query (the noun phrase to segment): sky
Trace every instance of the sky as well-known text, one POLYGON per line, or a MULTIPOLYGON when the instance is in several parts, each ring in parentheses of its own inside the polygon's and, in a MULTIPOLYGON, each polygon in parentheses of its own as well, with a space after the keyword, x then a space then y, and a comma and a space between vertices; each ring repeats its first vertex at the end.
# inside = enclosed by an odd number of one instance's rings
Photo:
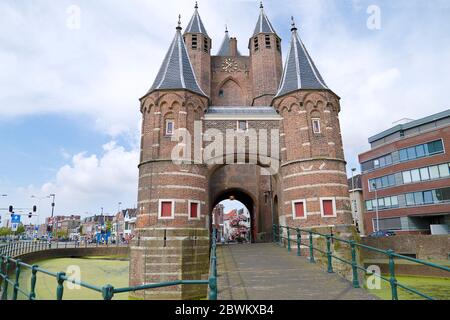
MULTIPOLYGON (((186 26, 193 13, 194 1, 178 0, 157 1, 153 0, 25 0, 1 0, 0 5, 0 193, 0 209, 12 204, 17 208, 29 208, 34 204, 38 205, 40 223, 50 212, 50 193, 56 194, 55 214, 98 214, 103 206, 105 213, 114 213, 120 208, 135 207, 137 196, 137 170, 140 128, 139 100, 151 86, 174 35, 178 14, 182 14, 182 27, 186 26)), ((327 84, 341 99, 340 119, 348 168, 359 168, 357 155, 369 148, 368 137, 391 127, 393 122, 403 118, 417 119, 449 108, 447 93, 450 83, 450 2, 446 0, 425 1, 417 0, 374 1, 354 0, 265 0, 264 4, 266 13, 282 40, 284 58, 289 44, 291 15, 295 16, 300 35, 327 84)), ((222 41, 226 23, 231 35, 237 37, 240 53, 247 53, 248 40, 254 29, 259 13, 259 1, 225 0, 199 0, 199 11, 206 28, 213 41, 214 54, 222 41)))

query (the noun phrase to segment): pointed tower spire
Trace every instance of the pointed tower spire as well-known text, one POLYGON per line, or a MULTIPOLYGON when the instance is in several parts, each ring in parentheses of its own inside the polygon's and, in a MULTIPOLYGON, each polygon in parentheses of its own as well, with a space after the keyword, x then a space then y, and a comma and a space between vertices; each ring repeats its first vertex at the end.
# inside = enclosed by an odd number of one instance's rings
POLYGON ((202 21, 199 14, 198 9, 198 4, 196 1, 194 9, 195 7, 194 13, 189 23, 186 28, 185 33, 200 33, 208 37, 209 37, 202 21))
POLYGON ((182 29, 181 24, 181 16, 180 14, 176 30, 177 30, 175 36, 163 61, 154 83, 147 94, 157 90, 185 89, 204 96, 207 96, 200 87, 194 73, 181 32, 182 29))
POLYGON ((260 5, 260 15, 257 22, 254 32, 253 36, 255 36, 260 33, 264 33, 271 34, 269 33, 277 34, 266 14, 265 14, 263 2, 261 0, 260 5))
POLYGON ((292 17, 291 32, 292 30, 291 43, 281 81, 276 97, 277 97, 302 89, 329 89, 326 84, 315 65, 298 34, 294 18, 292 17))
MULTIPOLYGON (((234 54, 232 54, 231 45, 231 41, 236 41, 236 39, 234 38, 230 38, 229 34, 228 27, 229 26, 225 25, 225 35, 219 50, 217 54, 217 56, 230 56, 234 54)), ((238 57, 239 56, 241 55, 239 51, 235 47, 236 51, 235 53, 238 57)))

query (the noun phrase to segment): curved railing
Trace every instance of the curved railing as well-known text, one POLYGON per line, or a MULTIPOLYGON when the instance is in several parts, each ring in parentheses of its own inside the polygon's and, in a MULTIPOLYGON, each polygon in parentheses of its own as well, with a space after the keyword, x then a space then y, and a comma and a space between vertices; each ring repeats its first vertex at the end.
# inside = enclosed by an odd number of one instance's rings
MULTIPOLYGON (((214 229, 212 235, 212 239, 210 255, 210 270, 208 280, 182 280, 119 288, 116 288, 108 284, 101 287, 92 285, 66 275, 64 272, 53 272, 43 269, 36 265, 31 265, 23 262, 19 259, 11 258, 13 253, 15 257, 26 253, 40 251, 27 251, 27 245, 19 246, 12 245, 7 248, 0 247, 1 257, 0 271, 1 289, 1 300, 7 300, 9 287, 12 286, 12 300, 17 300, 19 293, 29 300, 36 300, 36 285, 37 277, 39 273, 45 274, 56 279, 56 300, 63 300, 65 282, 71 283, 98 292, 104 300, 112 300, 115 294, 140 291, 150 289, 181 285, 199 285, 206 284, 209 288, 208 296, 209 300, 217 300, 217 267, 216 244, 216 230, 214 229), (31 284, 29 293, 19 286, 19 282, 22 269, 27 269, 31 270, 31 284), (11 273, 15 274, 13 278, 8 277, 11 273), (12 265, 15 267, 12 271, 12 265)), ((45 248, 45 250, 51 249, 51 246, 45 242, 45 247, 43 243, 37 243, 33 248, 45 248)), ((54 249, 68 248, 71 246, 60 246, 54 249)), ((88 246, 86 243, 86 247, 95 247, 96 244, 88 246)), ((84 246, 75 246, 78 248, 84 246)))
POLYGON ((333 259, 337 260, 352 267, 352 283, 354 288, 359 288, 358 270, 363 271, 368 274, 378 277, 390 284, 392 300, 398 300, 398 287, 428 300, 435 300, 435 298, 399 282, 396 277, 395 270, 395 259, 405 260, 419 264, 448 272, 450 278, 450 268, 430 262, 417 259, 395 253, 393 250, 384 250, 358 243, 353 240, 346 240, 335 236, 331 234, 323 234, 312 230, 278 225, 273 225, 273 241, 278 244, 284 246, 283 240, 287 240, 287 250, 291 252, 291 243, 295 243, 297 248, 297 255, 301 257, 301 246, 305 246, 309 248, 309 261, 315 264, 314 252, 319 252, 323 254, 327 257, 327 273, 333 273, 333 259), (376 273, 358 264, 357 259, 357 248, 379 253, 385 255, 389 261, 389 273, 388 277, 376 273), (332 241, 337 241, 345 244, 349 246, 351 254, 351 261, 334 255, 332 249, 332 241), (314 246, 313 239, 314 235, 320 238, 326 239, 326 251, 318 248, 314 246), (308 243, 302 242, 304 234, 308 234, 308 243), (284 236, 284 230, 286 230, 286 236, 284 236), (294 239, 290 236, 294 236, 294 239))

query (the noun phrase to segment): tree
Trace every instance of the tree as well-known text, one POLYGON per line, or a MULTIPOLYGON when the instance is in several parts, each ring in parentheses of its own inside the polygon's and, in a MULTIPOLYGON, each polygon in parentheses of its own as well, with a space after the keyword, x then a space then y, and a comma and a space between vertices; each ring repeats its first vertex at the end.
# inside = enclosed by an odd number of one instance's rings
POLYGON ((79 229, 79 234, 82 235, 83 235, 83 225, 80 225, 78 231, 79 229))
POLYGON ((113 224, 112 226, 112 221, 107 221, 106 224, 106 230, 107 232, 111 232, 112 228, 113 224))
POLYGON ((56 236, 59 240, 60 239, 68 238, 68 232, 65 230, 60 230, 56 232, 56 236))
POLYGON ((26 232, 24 231, 26 231, 24 226, 21 224, 20 224, 17 229, 18 230, 13 233, 16 235, 20 235, 24 233, 26 232))
POLYGON ((0 229, 0 237, 2 237, 10 235, 13 233, 10 228, 3 227, 1 228, 0 229))

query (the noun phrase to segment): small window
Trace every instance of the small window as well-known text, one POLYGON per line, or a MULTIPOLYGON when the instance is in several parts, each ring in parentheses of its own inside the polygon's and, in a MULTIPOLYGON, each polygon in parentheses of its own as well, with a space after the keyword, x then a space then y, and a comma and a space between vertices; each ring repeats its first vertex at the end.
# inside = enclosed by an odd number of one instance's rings
POLYGON ((437 179, 441 176, 439 176, 439 171, 438 166, 432 166, 430 167, 429 168, 430 178, 433 179, 437 179))
POLYGON ((429 180, 430 178, 429 174, 428 167, 424 167, 426 168, 421 168, 420 170, 421 180, 424 181, 429 180))
POLYGON ((292 202, 293 216, 294 219, 305 219, 306 217, 306 213, 305 200, 296 200, 292 202))
POLYGON ((411 170, 411 174, 412 182, 419 182, 420 180, 420 173, 418 169, 413 169, 415 170, 411 170))
POLYGON ((411 160, 416 158, 416 148, 414 147, 409 148, 407 149, 408 159, 411 160))
POLYGON ((400 150, 400 161, 407 161, 408 159, 407 149, 404 149, 400 150))
POLYGON ((394 207, 398 207, 398 196, 392 196, 391 199, 391 206, 394 207))
POLYGON ((174 201, 170 200, 160 200, 159 206, 159 210, 158 215, 160 219, 173 219, 174 217, 174 201))
POLYGON ((189 219, 194 220, 200 219, 200 203, 197 201, 190 201, 189 204, 189 219))
POLYGON ((271 44, 270 35, 265 35, 265 44, 266 48, 271 48, 271 44))
POLYGON ((335 203, 334 199, 321 199, 321 211, 322 217, 334 217, 336 216, 335 207, 335 203))
POLYGON ((279 51, 281 51, 281 48, 280 41, 277 37, 276 39, 276 44, 278 52, 279 51))
POLYGON ((414 199, 414 195, 413 193, 409 193, 407 194, 406 195, 406 205, 409 206, 413 206, 415 203, 414 199))
POLYGON ((259 44, 258 37, 255 37, 254 40, 254 50, 257 51, 259 50, 259 44))
POLYGON ((440 175, 441 178, 448 177, 450 175, 449 168, 448 164, 441 164, 443 165, 439 165, 439 169, 440 175))
POLYGON ((174 133, 174 121, 172 120, 166 120, 165 133, 166 136, 172 136, 174 133))
POLYGON ((205 36, 204 41, 204 52, 208 53, 209 49, 209 43, 207 38, 205 36))
POLYGON ((197 49, 197 44, 198 46, 197 39, 198 41, 197 36, 197 35, 192 35, 192 49, 197 49))
POLYGON ((315 134, 319 134, 321 133, 320 120, 321 119, 312 119, 312 123, 313 131, 315 134))
POLYGON ((411 172, 409 171, 405 171, 402 173, 403 179, 403 183, 406 184, 411 183, 412 181, 411 176, 411 172))
POLYGON ((243 120, 239 120, 237 125, 237 130, 242 131, 247 131, 248 129, 248 122, 243 120))
POLYGON ((221 89, 219 92, 219 97, 224 97, 224 90, 221 89))

